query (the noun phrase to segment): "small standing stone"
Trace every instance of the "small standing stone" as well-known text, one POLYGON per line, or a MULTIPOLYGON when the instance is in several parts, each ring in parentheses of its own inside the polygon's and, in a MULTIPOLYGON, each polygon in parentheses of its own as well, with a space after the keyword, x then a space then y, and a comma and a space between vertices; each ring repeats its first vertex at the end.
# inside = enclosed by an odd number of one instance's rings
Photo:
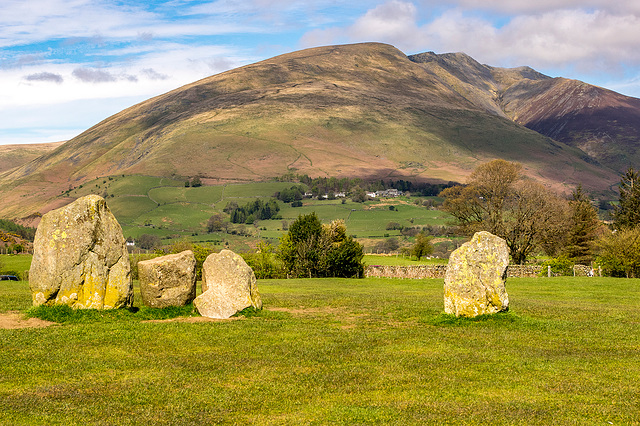
POLYGON ((144 261, 138 262, 138 271, 142 300, 145 305, 154 308, 162 308, 172 306, 184 306, 192 302, 196 295, 196 260, 192 250, 187 250, 180 253, 167 255, 144 261))
POLYGON ((509 253, 508 248, 504 240, 488 232, 483 231, 475 234, 472 239, 453 252, 450 257, 445 278, 444 291, 444 305, 446 313, 458 316, 473 317, 484 314, 489 314, 508 310, 509 301, 505 286, 506 276, 509 259, 509 253))
POLYGON ((121 227, 107 206, 104 199, 96 195, 90 195, 81 198, 62 208, 48 212, 43 216, 36 232, 34 243, 34 253, 29 275, 29 281, 34 305, 54 305, 65 304, 75 308, 111 309, 131 306, 133 302, 133 288, 131 279, 129 259, 121 227))
POLYGON ((202 289, 203 293, 194 299, 194 304, 200 314, 205 317, 221 319, 225 319, 246 308, 251 306, 257 309, 262 309, 262 301, 256 285, 256 279, 253 271, 246 263, 242 257, 229 250, 223 250, 219 253, 215 253, 208 256, 203 265, 203 276, 202 289))

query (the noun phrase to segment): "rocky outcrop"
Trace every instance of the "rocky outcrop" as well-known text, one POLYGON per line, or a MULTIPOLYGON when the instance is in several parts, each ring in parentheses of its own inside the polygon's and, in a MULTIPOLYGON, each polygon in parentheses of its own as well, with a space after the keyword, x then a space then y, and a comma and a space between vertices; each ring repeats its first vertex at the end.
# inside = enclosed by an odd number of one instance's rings
POLYGON ((262 309, 262 301, 256 285, 256 279, 253 271, 246 263, 242 257, 229 250, 223 250, 219 253, 215 253, 208 256, 203 265, 203 276, 202 289, 203 293, 194 300, 194 304, 200 314, 205 317, 221 319, 225 319, 246 308, 251 307, 262 309))
POLYGON ((43 216, 36 233, 34 244, 34 253, 29 276, 30 286, 34 305, 48 305, 65 304, 75 308, 86 308, 105 309, 131 306, 133 301, 133 290, 130 272, 130 264, 121 227, 108 208, 104 199, 96 195, 88 195, 60 209, 51 211, 43 216))
POLYGON ((188 250, 180 253, 167 255, 144 261, 138 262, 138 272, 142 301, 147 306, 155 308, 162 308, 172 306, 184 306, 192 302, 196 295, 196 260, 192 251, 188 250))
POLYGON ((508 248, 504 240, 488 232, 483 231, 475 234, 472 239, 453 252, 450 257, 445 277, 444 292, 444 305, 446 313, 458 316, 473 317, 484 314, 489 314, 508 310, 508 296, 505 288, 506 274, 509 258, 508 248))

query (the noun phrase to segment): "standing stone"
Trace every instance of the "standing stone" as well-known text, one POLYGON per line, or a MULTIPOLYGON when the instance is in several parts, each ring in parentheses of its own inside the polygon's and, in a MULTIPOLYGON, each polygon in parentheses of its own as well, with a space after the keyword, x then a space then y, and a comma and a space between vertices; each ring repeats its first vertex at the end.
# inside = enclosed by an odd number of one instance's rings
POLYGON ((104 199, 96 195, 91 195, 81 198, 62 208, 48 212, 43 216, 36 232, 34 243, 34 253, 29 274, 29 280, 34 306, 66 304, 74 308, 108 309, 132 306, 133 300, 133 288, 131 279, 129 259, 121 227, 107 206, 104 199))
POLYGON ((262 309, 262 301, 257 289, 255 276, 253 271, 246 263, 242 257, 229 250, 223 250, 219 253, 215 253, 208 256, 203 265, 203 276, 202 289, 203 293, 194 300, 194 304, 201 315, 210 318, 225 319, 248 307, 262 309))
POLYGON ((196 258, 190 249, 177 254, 172 254, 144 261, 138 262, 138 272, 141 296, 144 304, 149 307, 158 308, 173 306, 184 306, 192 302, 196 295, 196 258))
POLYGON ((453 252, 450 257, 445 277, 444 292, 444 304, 446 313, 458 316, 473 317, 484 314, 489 314, 508 310, 508 296, 505 288, 506 274, 509 258, 508 248, 504 240, 488 232, 483 231, 475 234, 472 239, 453 252))

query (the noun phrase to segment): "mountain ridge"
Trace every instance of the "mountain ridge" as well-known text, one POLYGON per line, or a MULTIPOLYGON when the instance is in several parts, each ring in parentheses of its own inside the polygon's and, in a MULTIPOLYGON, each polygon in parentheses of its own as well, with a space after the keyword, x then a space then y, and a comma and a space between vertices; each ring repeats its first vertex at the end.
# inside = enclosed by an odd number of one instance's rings
POLYGON ((282 55, 206 78, 132 106, 100 122, 53 151, 0 176, 0 193, 10 204, 0 208, 0 214, 15 217, 49 209, 61 204, 60 192, 94 178, 117 174, 141 174, 179 177, 200 175, 211 183, 268 179, 292 172, 317 176, 353 177, 442 181, 461 180, 477 165, 496 157, 523 163, 527 174, 565 192, 580 182, 595 192, 604 193, 616 178, 616 170, 610 169, 578 148, 552 139, 513 121, 525 109, 518 103, 517 90, 531 97, 537 84, 555 80, 527 67, 504 69, 482 65, 466 55, 426 53, 408 56, 392 46, 378 42, 313 48, 282 55))

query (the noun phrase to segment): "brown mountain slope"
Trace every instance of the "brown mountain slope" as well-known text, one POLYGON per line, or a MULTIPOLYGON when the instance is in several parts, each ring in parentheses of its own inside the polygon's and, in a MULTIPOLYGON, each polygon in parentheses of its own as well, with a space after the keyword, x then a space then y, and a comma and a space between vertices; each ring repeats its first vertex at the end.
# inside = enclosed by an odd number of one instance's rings
POLYGON ((52 143, 30 144, 0 145, 0 173, 16 168, 35 159, 44 154, 58 147, 64 143, 62 142, 56 142, 52 143))
MULTIPOLYGON (((266 179, 292 171, 317 176, 350 176, 386 178, 461 180, 479 163, 498 157, 524 163, 529 174, 561 189, 579 182, 594 190, 603 191, 615 180, 615 173, 587 162, 583 152, 552 140, 513 122, 498 108, 489 108, 479 101, 483 92, 500 94, 501 86, 495 89, 480 71, 460 68, 458 75, 435 72, 413 61, 392 46, 374 43, 308 49, 284 55, 213 76, 136 105, 103 121, 57 149, 9 173, 0 176, 0 196, 6 201, 0 209, 0 215, 14 217, 47 210, 63 202, 55 197, 69 187, 99 176, 136 173, 160 176, 203 176, 213 182, 266 179), (465 76, 477 75, 476 85, 486 84, 478 91, 470 84, 461 89, 450 83, 465 76)), ((507 82, 540 75, 528 69, 516 70, 493 70, 492 80, 507 82)))
POLYGON ((640 99, 628 97, 608 90, 578 81, 559 78, 534 84, 522 84, 523 87, 514 87, 506 91, 503 97, 505 109, 511 112, 515 121, 533 130, 557 140, 578 148, 600 163, 620 172, 624 171, 630 166, 636 166, 640 161, 640 99))
POLYGON ((588 155, 590 160, 622 173, 630 166, 640 163, 640 99, 628 97, 615 92, 578 81, 561 78, 551 78, 526 67, 510 69, 496 68, 481 64, 463 53, 437 55, 430 52, 408 57, 442 80, 447 86, 486 111, 509 118, 541 134, 582 150, 588 155))

